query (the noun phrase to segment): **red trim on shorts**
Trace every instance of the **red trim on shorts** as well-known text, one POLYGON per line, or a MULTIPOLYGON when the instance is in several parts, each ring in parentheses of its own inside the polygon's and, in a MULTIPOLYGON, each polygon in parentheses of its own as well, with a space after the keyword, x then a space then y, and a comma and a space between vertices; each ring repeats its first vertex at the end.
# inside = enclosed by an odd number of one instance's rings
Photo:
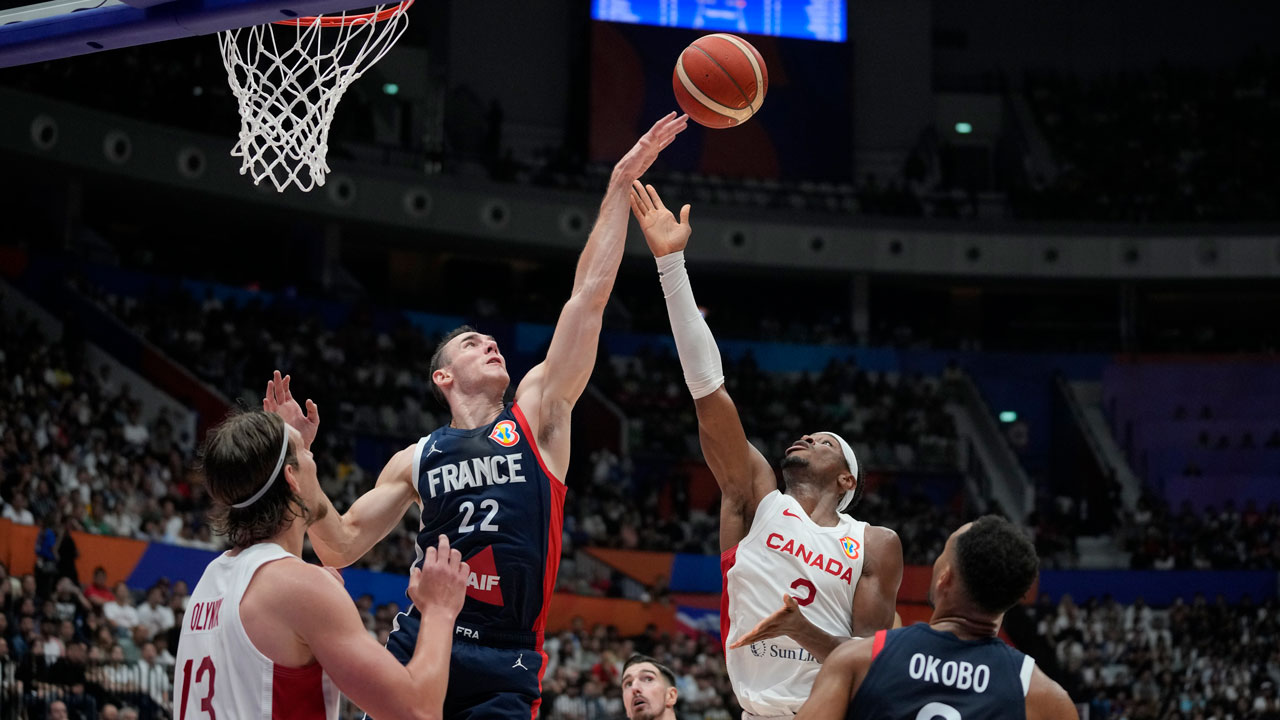
POLYGON ((565 483, 550 472, 542 457, 535 438, 531 430, 527 419, 517 404, 513 402, 512 411, 518 424, 524 433, 535 456, 543 472, 558 484, 564 486, 565 483))
POLYGON ((882 629, 876 632, 874 638, 872 649, 871 659, 874 660, 882 650, 883 650, 886 638, 887 630, 882 629))
POLYGON ((720 612, 720 625, 722 640, 722 649, 727 653, 730 640, 728 636, 730 623, 729 608, 729 600, 727 582, 727 574, 736 562, 736 551, 739 546, 735 545, 721 554, 721 563, 722 586, 720 612))
POLYGON ((538 449, 536 441, 525 416, 517 404, 512 404, 512 410, 518 424, 524 433, 542 470, 549 480, 550 508, 545 563, 542 608, 533 628, 536 635, 536 648, 542 659, 538 675, 539 697, 532 703, 531 720, 537 717, 541 703, 542 681, 550 659, 544 650, 545 630, 549 608, 554 591, 561 557, 564 509, 567 486, 549 471, 538 449))
POLYGON ((271 710, 271 720, 327 720, 323 682, 323 669, 317 661, 306 666, 299 668, 286 667, 273 663, 271 710))

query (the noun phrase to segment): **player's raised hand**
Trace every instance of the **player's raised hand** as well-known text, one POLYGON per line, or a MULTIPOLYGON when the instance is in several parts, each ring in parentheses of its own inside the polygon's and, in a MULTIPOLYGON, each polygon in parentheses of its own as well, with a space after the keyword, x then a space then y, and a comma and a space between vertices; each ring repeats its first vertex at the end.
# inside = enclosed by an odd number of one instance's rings
POLYGON ((657 257, 684 250, 691 234, 691 227, 689 223, 690 205, 686 204, 681 208, 678 220, 670 210, 665 207, 658 193, 652 185, 643 185, 638 180, 633 182, 630 195, 630 201, 633 214, 639 223, 651 252, 657 257))
POLYGON ((448 537, 441 533, 438 538, 438 546, 426 548, 421 570, 415 567, 410 572, 409 594, 415 605, 424 616, 427 612, 447 613, 454 617, 462 610, 470 572, 469 565, 463 561, 458 550, 450 548, 448 537))
POLYGON ((613 182, 628 185, 643 175, 656 159, 661 150, 671 143, 674 138, 687 127, 688 116, 671 112, 655 123, 637 142, 616 165, 613 172, 613 182))
POLYGON ((282 376, 279 370, 275 370, 272 379, 268 381, 262 410, 280 415, 287 424, 298 430, 302 437, 305 448, 309 449, 317 434, 319 422, 318 406, 309 399, 306 400, 306 413, 292 395, 290 388, 290 375, 282 376))
POLYGON ((789 635, 801 632, 810 625, 809 621, 804 617, 796 600, 788 594, 783 593, 783 607, 764 619, 748 632, 732 643, 728 648, 735 649, 746 646, 758 641, 789 635))

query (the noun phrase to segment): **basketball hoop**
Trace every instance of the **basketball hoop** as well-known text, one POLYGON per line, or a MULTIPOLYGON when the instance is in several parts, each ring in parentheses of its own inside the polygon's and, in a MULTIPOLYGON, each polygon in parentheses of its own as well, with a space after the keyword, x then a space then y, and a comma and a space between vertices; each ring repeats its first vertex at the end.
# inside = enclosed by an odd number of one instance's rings
POLYGON ((237 97, 241 118, 239 137, 230 155, 241 159, 240 174, 252 174, 255 185, 268 178, 281 193, 291 184, 306 192, 323 185, 329 169, 326 162, 328 133, 338 104, 349 85, 384 56, 408 27, 407 10, 415 0, 404 0, 400 3, 379 5, 370 12, 305 17, 219 32, 219 42, 233 95, 237 97))

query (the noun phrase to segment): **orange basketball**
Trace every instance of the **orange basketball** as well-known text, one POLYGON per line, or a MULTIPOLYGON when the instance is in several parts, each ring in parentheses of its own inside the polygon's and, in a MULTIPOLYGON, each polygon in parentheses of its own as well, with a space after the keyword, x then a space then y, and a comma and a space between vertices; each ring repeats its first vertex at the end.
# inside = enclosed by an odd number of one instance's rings
POLYGON ((750 43, 733 34, 717 33, 700 37, 683 51, 677 61, 673 75, 673 87, 678 104, 695 122, 710 128, 727 128, 746 122, 761 108, 768 86, 768 72, 762 56, 750 43))

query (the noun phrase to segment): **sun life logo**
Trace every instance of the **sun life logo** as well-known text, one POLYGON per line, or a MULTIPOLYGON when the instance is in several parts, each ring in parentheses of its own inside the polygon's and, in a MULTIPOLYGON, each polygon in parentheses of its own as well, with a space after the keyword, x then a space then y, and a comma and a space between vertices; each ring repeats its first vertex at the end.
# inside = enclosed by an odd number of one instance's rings
POLYGON ((520 437, 515 427, 515 423, 509 420, 504 420, 496 425, 490 434, 489 438, 503 447, 511 447, 519 443, 520 437))
POLYGON ((844 553, 849 559, 858 559, 859 556, 860 544, 857 540, 847 536, 840 539, 841 546, 844 553))
POLYGON ((767 652, 767 646, 765 642, 761 641, 751 643, 750 648, 753 655, 757 657, 764 657, 767 652))

